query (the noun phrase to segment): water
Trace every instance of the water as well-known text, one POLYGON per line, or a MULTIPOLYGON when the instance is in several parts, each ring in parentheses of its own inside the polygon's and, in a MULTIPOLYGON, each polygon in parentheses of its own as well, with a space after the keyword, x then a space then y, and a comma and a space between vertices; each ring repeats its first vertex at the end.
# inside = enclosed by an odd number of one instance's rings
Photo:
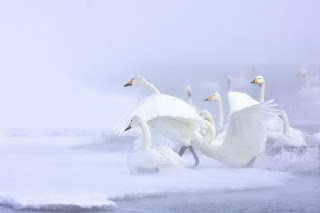
MULTIPOLYGON (((190 169, 186 168, 176 172, 166 172, 155 175, 130 175, 127 170, 125 161, 127 152, 132 146, 133 137, 124 137, 120 138, 95 133, 91 134, 64 135, 64 134, 32 136, 4 136, 0 138, 0 212, 9 213, 22 211, 27 212, 37 212, 41 211, 52 212, 77 212, 81 211, 106 212, 248 212, 320 212, 320 164, 318 148, 307 149, 304 154, 300 154, 284 151, 274 156, 263 155, 256 161, 255 168, 239 169, 228 168, 214 160, 200 156, 201 165, 196 169, 190 169)), ((192 156, 186 155, 188 165, 192 164, 192 156)))

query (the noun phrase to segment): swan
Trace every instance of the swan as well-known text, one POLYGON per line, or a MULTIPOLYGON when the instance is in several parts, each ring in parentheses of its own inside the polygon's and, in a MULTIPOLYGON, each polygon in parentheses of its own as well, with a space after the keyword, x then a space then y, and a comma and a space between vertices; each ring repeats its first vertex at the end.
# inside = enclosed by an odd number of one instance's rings
POLYGON ((307 71, 303 68, 298 72, 298 75, 304 77, 305 83, 305 88, 310 88, 311 86, 309 78, 307 71))
POLYGON ((307 144, 312 147, 320 146, 320 132, 316 133, 312 135, 307 138, 307 144))
MULTIPOLYGON (((246 93, 236 92, 228 92, 229 110, 230 114, 231 114, 236 111, 240 110, 246 107, 258 104, 260 103, 258 102, 253 99, 248 95, 246 93)), ((222 143, 226 135, 226 130, 224 130, 214 139, 216 139, 215 142, 222 143)), ((218 97, 217 99, 221 101, 221 96, 216 93, 208 97, 205 101, 215 100, 214 99, 217 95, 218 97)), ((209 117, 212 115, 208 112, 209 114, 204 115, 204 117, 208 116, 209 117)), ((221 113, 220 116, 223 116, 223 112, 221 112, 223 110, 219 110, 220 112, 221 113)), ((215 123, 214 126, 216 128, 215 123)))
MULTIPOLYGON (((255 160, 264 150, 267 137, 266 134, 265 123, 279 114, 279 111, 272 107, 277 106, 270 101, 265 103, 253 105, 234 112, 229 115, 228 125, 225 138, 222 143, 201 143, 197 141, 192 141, 192 146, 199 150, 208 157, 213 158, 226 165, 233 167, 242 167, 251 166, 255 160)), ((232 102, 232 97, 228 94, 229 101, 232 102)))
POLYGON ((311 75, 309 78, 309 75, 307 71, 303 68, 298 72, 298 75, 303 77, 305 82, 304 81, 304 86, 306 89, 315 88, 319 87, 320 85, 320 69, 316 75, 311 75))
POLYGON ((232 80, 230 74, 227 79, 228 87, 228 91, 232 91, 232 80))
POLYGON ((207 127, 204 122, 195 110, 188 104, 184 101, 178 98, 169 95, 161 94, 158 89, 144 78, 140 76, 136 76, 127 83, 125 87, 133 85, 141 85, 150 89, 154 94, 142 100, 133 112, 129 115, 129 119, 124 120, 124 126, 120 127, 120 135, 131 118, 135 116, 139 116, 146 121, 149 126, 170 140, 182 145, 179 154, 181 157, 188 148, 192 154, 195 160, 195 167, 199 165, 199 160, 191 144, 192 140, 203 141, 203 136, 199 133, 207 127))
POLYGON ((199 114, 203 118, 207 128, 205 132, 204 139, 208 144, 211 144, 212 142, 216 137, 216 127, 214 119, 210 113, 206 110, 202 110, 199 114))
MULTIPOLYGON (((282 120, 275 118, 268 122, 266 125, 268 136, 268 140, 272 141, 276 141, 275 140, 283 135, 284 128, 282 120)), ((258 84, 260 87, 260 103, 264 103, 265 85, 265 81, 263 77, 264 76, 259 75, 250 83, 254 84, 258 84)), ((299 130, 289 127, 290 131, 290 132, 294 132, 293 134, 299 135, 303 138, 306 139, 308 136, 308 134, 299 130)))
POLYGON ((286 148, 295 147, 307 147, 307 144, 305 139, 299 134, 297 134, 297 131, 291 131, 289 127, 289 123, 287 113, 283 110, 281 110, 281 112, 280 116, 284 122, 283 135, 276 139, 273 145, 272 144, 272 148, 278 149, 282 147, 288 147, 286 148))
POLYGON ((125 130, 126 131, 134 127, 140 127, 143 133, 142 138, 140 143, 136 144, 132 151, 128 154, 127 159, 127 165, 130 172, 134 174, 139 173, 149 173, 158 172, 162 168, 171 166, 178 167, 182 167, 184 163, 183 159, 176 153, 168 147, 164 147, 150 148, 151 136, 149 128, 146 122, 139 116, 134 116, 131 120, 128 126, 125 130))
POLYGON ((189 105, 192 106, 192 102, 191 91, 191 86, 189 85, 188 84, 186 88, 187 92, 189 105))
POLYGON ((203 100, 206 101, 217 101, 218 105, 219 115, 218 126, 217 124, 218 129, 221 129, 223 126, 224 120, 223 109, 222 100, 220 94, 216 92, 217 93, 214 93, 207 98, 203 100))

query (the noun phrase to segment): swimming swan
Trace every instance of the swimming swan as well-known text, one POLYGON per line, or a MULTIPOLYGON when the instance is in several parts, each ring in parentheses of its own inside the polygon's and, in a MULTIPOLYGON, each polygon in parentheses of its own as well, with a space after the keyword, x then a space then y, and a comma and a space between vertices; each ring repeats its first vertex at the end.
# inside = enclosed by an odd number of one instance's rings
POLYGON ((320 132, 319 132, 317 133, 316 133, 312 135, 307 138, 307 144, 311 147, 313 147, 320 146, 320 132))
MULTIPOLYGON (((270 101, 265 103, 253 105, 234 112, 229 115, 229 119, 226 136, 222 143, 214 143, 210 144, 206 143, 200 143, 196 141, 192 142, 193 147, 203 152, 208 157, 213 158, 224 164, 234 167, 243 167, 252 165, 257 157, 264 151, 267 137, 266 133, 265 124, 268 120, 272 119, 279 114, 279 110, 272 108, 276 105, 270 101)), ((232 102, 231 98, 228 94, 229 101, 232 102)))
POLYGON ((182 167, 184 163, 183 159, 171 149, 168 147, 164 147, 150 148, 151 136, 149 128, 146 122, 139 116, 134 116, 128 126, 125 130, 126 131, 134 127, 140 127, 143 133, 142 138, 140 143, 136 144, 132 151, 128 154, 127 159, 127 165, 130 172, 134 174, 139 173, 149 173, 158 172, 161 168, 168 167, 182 167))
POLYGON ((181 157, 187 148, 190 150, 195 160, 195 166, 199 165, 199 160, 191 144, 191 141, 203 141, 203 137, 199 132, 206 128, 206 127, 204 122, 195 110, 188 104, 184 101, 178 98, 172 96, 161 94, 157 88, 140 76, 137 76, 131 80, 124 86, 130 86, 135 84, 148 87, 154 94, 142 100, 136 108, 130 115, 128 119, 124 121, 124 126, 121 127, 122 132, 125 127, 133 116, 139 116, 146 121, 149 126, 154 129, 162 135, 167 138, 182 145, 179 153, 181 157))
POLYGON ((284 121, 283 135, 281 136, 277 139, 276 140, 272 146, 272 148, 276 148, 277 149, 281 147, 288 147, 286 148, 295 147, 307 147, 307 144, 304 138, 299 134, 298 135, 296 131, 291 131, 289 127, 289 123, 287 114, 286 112, 282 110, 281 113, 282 120, 284 121))
MULTIPOLYGON (((284 128, 283 123, 284 122, 279 119, 275 118, 267 123, 266 127, 267 127, 268 136, 268 140, 272 141, 276 141, 275 140, 283 135, 284 128)), ((265 81, 262 75, 258 76, 250 83, 254 84, 258 84, 260 87, 260 103, 263 103, 264 101, 265 87, 265 81)), ((308 137, 308 134, 299 130, 289 127, 290 131, 293 132, 298 135, 305 139, 308 137)))

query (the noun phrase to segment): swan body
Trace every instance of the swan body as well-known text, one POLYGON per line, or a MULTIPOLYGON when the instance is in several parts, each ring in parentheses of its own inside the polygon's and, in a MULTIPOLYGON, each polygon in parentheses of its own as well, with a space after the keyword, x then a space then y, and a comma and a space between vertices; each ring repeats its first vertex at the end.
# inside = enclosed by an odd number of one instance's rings
MULTIPOLYGON (((268 141, 274 142, 277 139, 283 135, 284 129, 283 121, 277 117, 268 122, 266 125, 268 137, 268 141)), ((254 84, 258 84, 260 87, 260 103, 263 103, 264 101, 265 85, 265 81, 262 75, 258 76, 250 83, 254 84)), ((304 132, 293 128, 289 126, 290 134, 299 135, 305 140, 308 136, 308 134, 304 132)))
MULTIPOLYGON (((249 106, 244 108, 229 115, 229 120, 225 138, 222 142, 209 144, 207 143, 200 143, 196 141, 191 142, 194 147, 201 151, 208 157, 213 158, 224 164, 234 167, 244 167, 249 164, 264 151, 267 136, 265 127, 265 123, 279 114, 279 111, 273 108, 275 105, 271 104, 271 102, 265 102, 267 103, 249 106)), ((229 102, 231 97, 228 94, 229 102)))
POLYGON ((319 146, 320 146, 320 132, 318 133, 316 133, 312 135, 307 138, 307 144, 312 147, 319 146))
POLYGON ((281 113, 282 120, 284 121, 283 133, 284 134, 277 138, 272 146, 272 148, 289 147, 306 147, 307 145, 307 144, 304 138, 296 131, 291 131, 290 127, 289 129, 289 124, 288 117, 285 111, 282 110, 281 113))
POLYGON ((150 148, 151 136, 149 128, 146 122, 139 116, 134 116, 126 130, 130 129, 137 126, 141 128, 143 133, 141 142, 136 144, 132 151, 128 154, 127 159, 127 166, 130 172, 135 174, 138 173, 151 173, 156 172, 160 170, 165 167, 182 167, 184 163, 183 159, 171 149, 168 147, 164 147, 150 148))

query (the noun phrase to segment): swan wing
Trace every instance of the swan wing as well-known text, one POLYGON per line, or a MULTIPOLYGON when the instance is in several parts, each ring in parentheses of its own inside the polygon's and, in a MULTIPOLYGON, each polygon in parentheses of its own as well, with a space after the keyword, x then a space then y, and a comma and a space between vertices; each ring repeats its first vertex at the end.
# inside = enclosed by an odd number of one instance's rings
POLYGON ((178 98, 169 95, 161 94, 154 94, 142 100, 139 104, 129 115, 126 119, 122 119, 116 130, 119 135, 123 134, 124 130, 127 126, 132 118, 132 117, 136 116, 140 116, 147 122, 152 119, 158 117, 165 116, 174 117, 184 122, 189 122, 191 121, 197 125, 198 129, 205 128, 205 124, 196 111, 188 104, 184 101, 178 98))
POLYGON ((228 92, 229 107, 230 113, 231 114, 236 111, 240 110, 246 107, 258 104, 260 103, 252 98, 248 94, 239 92, 228 92))
POLYGON ((184 160, 178 154, 168 147, 158 147, 153 149, 155 152, 157 157, 157 161, 160 167, 161 166, 171 166, 169 165, 177 166, 181 166, 184 164, 184 160))
POLYGON ((233 155, 246 156, 249 158, 256 157, 264 150, 267 137, 266 126, 266 122, 280 114, 280 111, 274 108, 277 104, 272 104, 273 101, 269 101, 262 104, 258 104, 247 107, 233 113, 229 117, 229 121, 225 139, 222 145, 222 149, 225 154, 233 155))
POLYGON ((151 147, 153 147, 166 146, 172 148, 177 145, 177 143, 163 136, 157 129, 151 128, 150 127, 151 137, 152 138, 151 147))

